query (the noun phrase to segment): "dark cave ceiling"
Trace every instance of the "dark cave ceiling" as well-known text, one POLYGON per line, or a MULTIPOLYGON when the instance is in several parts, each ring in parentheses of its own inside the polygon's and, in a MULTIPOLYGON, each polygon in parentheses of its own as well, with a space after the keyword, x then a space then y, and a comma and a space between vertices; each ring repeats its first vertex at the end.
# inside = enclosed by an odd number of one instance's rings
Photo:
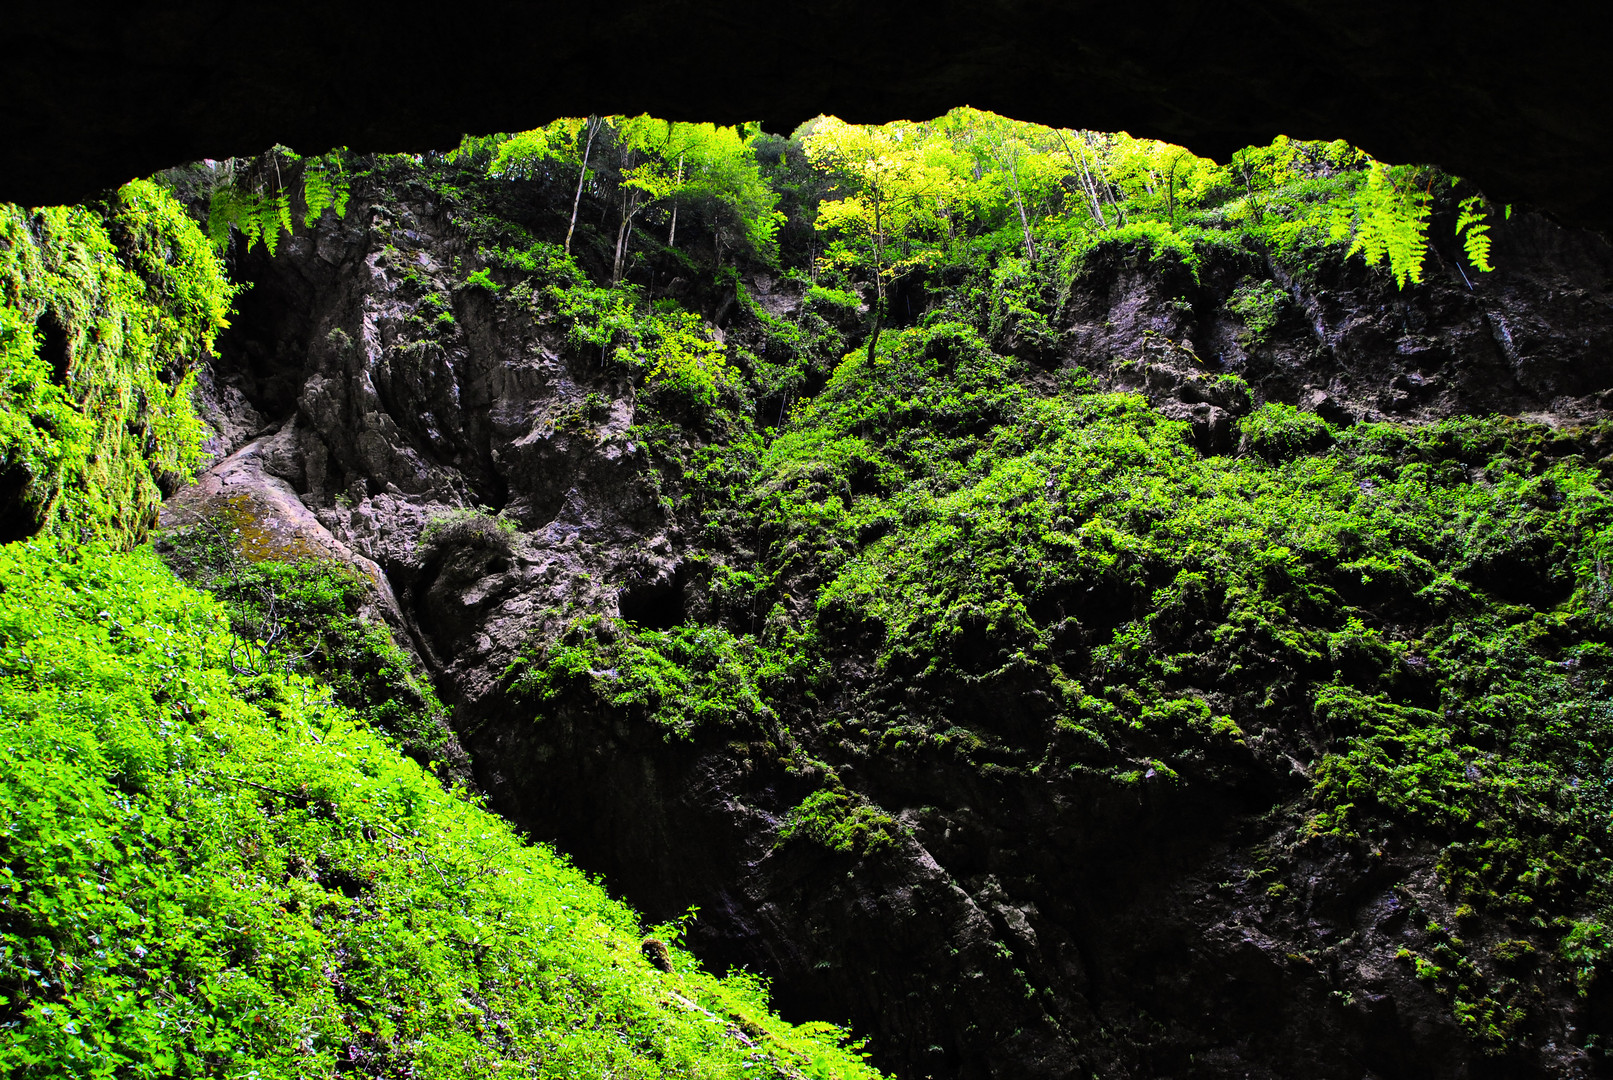
POLYGON ((0 199, 35 205, 78 200, 135 176, 191 159, 255 153, 278 141, 300 149, 416 150, 453 145, 462 131, 523 130, 558 115, 647 112, 676 119, 760 120, 781 132, 822 111, 862 121, 928 117, 965 102, 1027 120, 1160 137, 1216 157, 1276 135, 1347 139, 1384 160, 1433 162, 1476 181, 1497 201, 1527 203, 1568 222, 1606 230, 1613 221, 1613 81, 1606 76, 1613 24, 1594 4, 1436 3, 1395 0, 1161 0, 1152 4, 1010 0, 885 3, 856 0, 778 2, 651 0, 558 4, 492 0, 424 9, 350 1, 130 4, 114 15, 76 0, 30 4, 7 16, 0 199))

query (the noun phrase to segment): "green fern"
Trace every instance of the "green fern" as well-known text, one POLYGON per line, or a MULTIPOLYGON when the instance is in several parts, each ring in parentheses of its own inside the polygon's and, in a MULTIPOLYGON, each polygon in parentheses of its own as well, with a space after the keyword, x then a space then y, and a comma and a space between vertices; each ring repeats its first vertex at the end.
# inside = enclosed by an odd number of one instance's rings
POLYGON ((311 163, 305 172, 303 190, 305 209, 303 220, 305 226, 311 227, 320 216, 333 202, 332 180, 323 168, 317 168, 311 163))
MULTIPOLYGON (((258 195, 256 201, 256 205, 258 230, 271 257, 276 254, 279 237, 279 228, 281 221, 278 204, 278 196, 258 195)), ((287 221, 287 232, 291 230, 287 221)))
POLYGON ((1359 253, 1370 266, 1386 260, 1399 288, 1404 288, 1407 282, 1420 283, 1427 244, 1426 233, 1431 200, 1429 193, 1416 186, 1416 169, 1406 167, 1392 168, 1374 162, 1356 196, 1351 215, 1353 241, 1348 254, 1359 253))
MULTIPOLYGON (((249 178, 215 190, 210 198, 206 230, 210 240, 221 250, 227 245, 232 228, 241 235, 249 251, 261 240, 272 257, 277 251, 281 235, 294 232, 293 190, 282 183, 277 165, 271 173, 261 160, 255 168, 241 168, 239 174, 249 178)), ((349 179, 342 166, 338 150, 324 156, 305 160, 301 188, 304 227, 311 227, 328 208, 341 217, 345 215, 350 196, 349 179)), ((279 147, 267 160, 283 157, 299 160, 279 147)))
POLYGON ((293 222, 291 210, 291 196, 288 190, 283 189, 275 195, 273 203, 276 217, 280 225, 289 236, 293 231, 293 222))
POLYGON ((221 188, 214 191, 211 196, 206 221, 206 231, 208 238, 215 248, 222 250, 227 245, 230 228, 234 224, 232 204, 237 197, 237 193, 231 188, 221 188))
POLYGON ((311 228, 326 209, 332 209, 339 218, 344 216, 349 196, 349 182, 338 158, 333 154, 310 161, 303 174, 304 225, 311 228))
POLYGON ((1462 199, 1459 205, 1459 215, 1455 230, 1457 236, 1462 237, 1464 250, 1471 263, 1481 272, 1493 269, 1489 259, 1491 247, 1490 226, 1487 221, 1487 208, 1482 194, 1462 199))
POLYGON ((345 173, 338 173, 338 177, 334 183, 332 208, 338 218, 345 217, 350 195, 349 181, 345 173))

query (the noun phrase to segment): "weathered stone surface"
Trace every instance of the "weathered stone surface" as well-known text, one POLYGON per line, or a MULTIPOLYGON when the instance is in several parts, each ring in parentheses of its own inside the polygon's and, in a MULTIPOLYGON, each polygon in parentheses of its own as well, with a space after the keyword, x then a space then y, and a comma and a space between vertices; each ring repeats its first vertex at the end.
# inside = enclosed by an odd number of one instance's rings
MULTIPOLYGON (((536 836, 553 840, 657 920, 700 906, 690 941, 711 965, 746 964, 774 978, 776 998, 790 1015, 848 1020, 872 1039, 878 1061, 905 1077, 1250 1076, 1479 1078, 1586 1074, 1586 1061, 1565 1035, 1580 1005, 1557 1001, 1523 1053, 1496 1060, 1476 1054, 1440 997, 1392 957, 1427 945, 1427 930, 1405 917, 1410 904, 1448 917, 1429 851, 1411 842, 1368 861, 1305 833, 1297 810, 1281 808, 1306 777, 1295 747, 1268 729, 1209 765, 1217 782, 1184 789, 1151 782, 1120 786, 1093 775, 1036 776, 1032 761, 1004 760, 1000 771, 879 754, 801 723, 802 746, 819 765, 787 767, 755 736, 704 730, 685 743, 580 695, 552 703, 541 719, 506 695, 502 674, 529 641, 576 613, 666 613, 695 593, 682 559, 695 547, 631 435, 636 393, 505 296, 464 288, 448 270, 469 248, 435 197, 417 191, 295 237, 275 260, 250 255, 241 266, 254 282, 212 377, 222 443, 248 437, 258 419, 277 428, 219 468, 233 477, 250 462, 262 486, 291 491, 334 538, 383 568, 420 650, 438 675, 491 803, 536 836), (820 767, 898 818, 900 838, 881 852, 839 852, 780 838, 782 817, 816 787, 820 767), (518 523, 513 548, 422 548, 419 534, 434 514, 478 504, 518 523), (447 298, 452 319, 424 318, 430 293, 447 298), (1279 865, 1288 901, 1274 900, 1265 861, 1279 865)), ((1280 267, 1210 260, 1198 277, 1135 252, 1109 251, 1079 281, 1034 380, 1056 380, 1080 363, 1104 386, 1141 391, 1165 413, 1193 421, 1202 453, 1236 453, 1232 421, 1265 400, 1290 401, 1334 421, 1504 411, 1558 422, 1603 415, 1613 378, 1609 248, 1599 240, 1523 215, 1497 228, 1498 272, 1470 286, 1446 264, 1406 292, 1344 260, 1323 266, 1311 287, 1290 283, 1280 322, 1258 342, 1226 304, 1239 281, 1281 275, 1280 267)), ((745 340, 748 316, 718 297, 709 310, 731 342, 745 340)), ((763 307, 785 314, 796 300, 785 286, 752 280, 763 307)), ((996 701, 962 698, 960 708, 1001 711, 996 701)), ((1032 722, 1007 710, 994 723, 1032 722)))
POLYGON ((402 614, 388 578, 379 565, 334 536, 299 497, 291 485, 273 472, 274 462, 285 460, 289 441, 276 434, 253 439, 199 476, 196 483, 184 488, 164 502, 159 521, 159 529, 183 528, 205 522, 212 528, 231 530, 234 549, 247 559, 293 562, 303 559, 334 559, 359 568, 371 583, 370 611, 363 612, 366 617, 377 616, 396 626, 403 626, 402 614))

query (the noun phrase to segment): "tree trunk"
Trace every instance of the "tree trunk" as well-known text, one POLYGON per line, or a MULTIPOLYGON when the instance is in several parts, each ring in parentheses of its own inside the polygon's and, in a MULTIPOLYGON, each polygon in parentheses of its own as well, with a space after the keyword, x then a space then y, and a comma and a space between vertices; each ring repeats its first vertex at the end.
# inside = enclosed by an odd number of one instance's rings
POLYGON ((874 244, 875 256, 876 294, 872 315, 872 322, 868 341, 867 358, 870 363, 874 362, 877 342, 881 332, 886 301, 886 286, 883 268, 883 239, 882 202, 877 192, 872 192, 875 215, 874 244))
POLYGON ((874 363, 874 347, 879 344, 879 332, 882 328, 882 320, 876 310, 874 314, 874 324, 873 329, 868 329, 868 363, 874 363))
MULTIPOLYGON (((618 284, 623 274, 632 221, 641 207, 642 190, 623 183, 620 188, 621 214, 612 273, 612 285, 618 284)), ((621 163, 621 175, 626 179, 632 167, 632 149, 623 148, 621 163)))
POLYGON ((1017 172, 1017 163, 1012 163, 1009 168, 1013 182, 1015 203, 1022 223, 1023 237, 1028 260, 1034 265, 1036 256, 1031 230, 1020 190, 1017 172))
POLYGON ((612 274, 612 285, 620 282, 626 249, 628 235, 630 227, 630 218, 624 215, 618 230, 612 274))
POLYGON ((1083 188, 1087 196, 1093 215, 1102 230, 1107 231, 1109 224, 1103 212, 1102 201, 1097 189, 1095 181, 1087 165, 1084 152, 1078 155, 1063 132, 1059 131, 1059 136, 1068 154, 1081 170, 1083 188))
POLYGON ((1169 186, 1168 205, 1170 226, 1174 229, 1175 221, 1175 173, 1180 162, 1185 155, 1179 154, 1173 159, 1169 176, 1169 186))
POLYGON ((564 246, 565 253, 569 256, 572 238, 576 223, 580 205, 580 198, 587 172, 587 165, 592 143, 602 121, 591 116, 586 123, 587 134, 578 183, 574 197, 573 207, 564 246))
POLYGON ((676 178, 676 186, 673 193, 674 197, 669 235, 667 243, 668 248, 675 246, 675 238, 678 214, 678 204, 676 200, 677 188, 681 186, 684 164, 684 155, 680 154, 676 178))

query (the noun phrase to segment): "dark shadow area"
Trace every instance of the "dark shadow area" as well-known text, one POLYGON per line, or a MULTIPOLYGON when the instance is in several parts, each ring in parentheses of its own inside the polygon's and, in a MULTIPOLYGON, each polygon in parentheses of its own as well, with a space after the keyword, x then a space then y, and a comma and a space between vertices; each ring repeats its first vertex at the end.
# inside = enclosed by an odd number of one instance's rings
POLYGON ((618 610, 623 619, 645 629, 654 630, 668 630, 682 623, 685 616, 685 600, 686 574, 681 567, 667 579, 624 585, 618 593, 618 610))
POLYGON ((34 535, 38 530, 41 524, 32 507, 25 501, 29 488, 29 477, 27 469, 19 464, 12 464, 0 469, 0 544, 26 539, 34 535))
POLYGON ((40 333, 39 356, 50 366, 52 382, 58 386, 66 388, 70 372, 71 358, 67 332, 53 313, 47 310, 37 323, 40 333))
POLYGON ((278 141, 308 154, 343 145, 360 152, 451 148, 464 132, 522 131, 561 115, 622 114, 732 123, 758 119, 782 133, 823 112, 860 122, 933 117, 963 102, 1030 121, 1166 139, 1217 159, 1276 136, 1348 140, 1386 161, 1436 163, 1473 181, 1499 202, 1531 202, 1569 223, 1607 228, 1613 172, 1613 84, 1603 73, 1612 25, 1595 5, 1521 6, 1488 0, 1456 10, 1430 1, 1315 5, 1298 0, 1237 0, 1214 6, 1171 0, 1139 13, 1123 5, 978 4, 947 0, 918 7, 819 0, 803 5, 760 6, 736 0, 699 5, 482 5, 431 25, 429 63, 398 65, 421 52, 421 28, 414 19, 376 17, 372 6, 347 0, 320 4, 245 2, 206 11, 170 1, 112 13, 71 0, 19 8, 7 26, 10 62, 0 72, 0 133, 9 152, 0 164, 0 197, 33 206, 78 201, 137 176, 188 161, 258 153, 278 141), (611 78, 598 78, 603 56, 610 56, 611 78))

